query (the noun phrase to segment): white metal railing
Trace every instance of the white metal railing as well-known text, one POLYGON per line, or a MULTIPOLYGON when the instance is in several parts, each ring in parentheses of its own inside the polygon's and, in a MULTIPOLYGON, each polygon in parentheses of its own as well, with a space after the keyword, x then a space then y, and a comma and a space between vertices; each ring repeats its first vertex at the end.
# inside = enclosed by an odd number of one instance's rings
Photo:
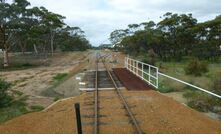
POLYGON ((137 76, 141 78, 141 79, 145 81, 150 85, 155 86, 153 87, 158 88, 158 68, 154 66, 138 61, 127 57, 125 59, 125 66, 126 68, 137 76))
POLYGON ((141 78, 143 80, 147 82, 148 82, 148 84, 153 86, 158 89, 158 81, 159 76, 162 76, 173 80, 189 86, 199 90, 216 97, 221 99, 221 96, 219 95, 202 88, 199 87, 186 82, 173 77, 159 72, 158 68, 154 66, 138 61, 127 57, 125 59, 125 68, 126 68, 137 76, 141 78))
POLYGON ((162 73, 158 73, 158 75, 163 76, 167 78, 171 79, 184 84, 197 89, 209 94, 212 95, 221 99, 221 96, 212 92, 209 91, 205 89, 199 87, 186 82, 178 79, 170 76, 162 73))

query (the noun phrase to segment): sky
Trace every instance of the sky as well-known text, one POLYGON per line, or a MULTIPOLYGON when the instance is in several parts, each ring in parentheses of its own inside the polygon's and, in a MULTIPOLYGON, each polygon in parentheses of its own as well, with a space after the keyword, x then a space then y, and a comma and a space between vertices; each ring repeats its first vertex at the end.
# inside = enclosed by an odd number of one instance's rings
POLYGON ((66 16, 65 22, 71 26, 78 26, 84 31, 87 38, 93 46, 97 46, 103 43, 109 43, 108 39, 111 32, 117 29, 126 29, 128 24, 138 24, 152 20, 158 22, 161 20, 160 17, 167 12, 180 13, 192 13, 193 17, 197 18, 199 22, 206 21, 212 19, 221 14, 221 0, 28 0, 32 6, 44 6, 50 11, 66 16))

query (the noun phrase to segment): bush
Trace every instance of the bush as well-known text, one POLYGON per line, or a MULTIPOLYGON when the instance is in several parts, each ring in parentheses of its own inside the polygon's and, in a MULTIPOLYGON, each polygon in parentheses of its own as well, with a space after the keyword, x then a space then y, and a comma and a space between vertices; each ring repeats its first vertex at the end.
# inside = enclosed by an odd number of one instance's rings
POLYGON ((33 64, 29 63, 25 63, 21 65, 24 67, 30 67, 35 66, 33 64))
POLYGON ((208 72, 208 64, 206 62, 202 62, 195 58, 192 60, 191 60, 185 68, 185 73, 189 75, 201 76, 203 72, 204 73, 208 72))
POLYGON ((148 63, 149 63, 149 62, 148 58, 144 57, 146 58, 142 58, 141 62, 148 63))
POLYGON ((162 93, 167 93, 175 91, 174 90, 174 89, 168 86, 165 81, 161 81, 163 82, 160 82, 159 86, 158 91, 162 93))
POLYGON ((214 107, 219 106, 219 108, 221 104, 219 100, 219 99, 216 98, 205 93, 203 93, 199 91, 191 90, 187 90, 184 94, 183 96, 188 99, 188 101, 187 105, 192 108, 202 112, 206 112, 210 111, 215 112, 214 109, 214 107))
POLYGON ((157 54, 151 49, 152 50, 148 50, 148 55, 146 56, 144 56, 144 59, 143 57, 141 61, 148 64, 153 65, 155 65, 157 57, 157 54))
POLYGON ((63 80, 68 74, 66 73, 58 73, 57 75, 53 77, 54 80, 59 81, 63 80))
POLYGON ((157 56, 153 49, 152 49, 148 51, 149 63, 149 64, 154 65, 155 65, 157 56))
POLYGON ((0 124, 6 121, 19 116, 25 114, 29 112, 27 108, 26 107, 26 102, 25 104, 24 100, 18 100, 20 101, 15 101, 8 106, 6 107, 0 108, 0 124))
POLYGON ((215 75, 214 82, 214 88, 215 92, 218 92, 216 93, 221 94, 221 72, 219 72, 215 75))
POLYGON ((36 112, 44 110, 44 107, 43 106, 35 105, 30 107, 33 111, 35 111, 36 112))
POLYGON ((3 107, 8 105, 11 100, 11 98, 7 93, 7 92, 10 87, 12 85, 4 80, 0 79, 0 107, 3 107))
POLYGON ((55 97, 53 101, 55 102, 59 100, 60 100, 61 97, 57 97, 59 96, 55 97))

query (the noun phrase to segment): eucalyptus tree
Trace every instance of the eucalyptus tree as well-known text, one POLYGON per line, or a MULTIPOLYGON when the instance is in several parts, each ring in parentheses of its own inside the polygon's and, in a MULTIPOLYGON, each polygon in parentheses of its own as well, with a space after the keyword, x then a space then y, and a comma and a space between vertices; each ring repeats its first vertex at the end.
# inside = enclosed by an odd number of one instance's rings
POLYGON ((41 11, 43 12, 42 21, 42 23, 45 27, 48 32, 49 38, 50 40, 51 52, 53 56, 54 48, 54 38, 57 31, 58 33, 59 28, 61 28, 66 24, 63 21, 63 19, 66 17, 61 16, 61 15, 50 12, 45 8, 41 7, 41 11))
POLYGON ((129 24, 128 27, 129 35, 132 35, 136 32, 140 30, 141 30, 140 27, 140 25, 138 24, 129 24))
POLYGON ((110 40, 113 45, 115 45, 119 44, 122 40, 124 38, 129 35, 129 31, 127 28, 126 30, 120 29, 121 30, 116 30, 111 33, 110 36, 110 40))
POLYGON ((87 39, 85 38, 84 31, 83 31, 78 27, 73 27, 67 26, 63 28, 62 28, 58 34, 56 39, 56 43, 62 51, 82 51, 90 48, 91 46, 87 39))
POLYGON ((217 16, 215 19, 205 22, 197 24, 193 29, 196 35, 197 44, 194 46, 193 51, 193 55, 199 58, 200 59, 204 59, 211 60, 215 61, 221 54, 220 45, 221 47, 221 16, 217 16))
POLYGON ((20 51, 24 53, 28 47, 28 51, 35 51, 35 53, 43 52, 46 56, 50 50, 52 55, 53 55, 55 48, 54 44, 60 44, 55 42, 55 36, 58 36, 67 34, 67 39, 69 43, 73 42, 75 47, 71 50, 77 50, 78 48, 82 50, 91 46, 85 37, 84 32, 78 27, 68 27, 64 22, 64 16, 49 11, 43 7, 34 7, 30 8, 30 3, 26 0, 13 0, 13 2, 8 2, 8 3, 3 0, 1 0, 0 7, 0 49, 3 49, 4 59, 4 65, 5 67, 9 66, 8 52, 20 51), (62 32, 66 30, 66 33, 62 32))
POLYGON ((179 15, 177 14, 167 13, 164 15, 164 19, 158 23, 158 27, 163 33, 164 38, 166 42, 164 43, 168 45, 170 49, 168 53, 169 54, 171 54, 170 57, 180 60, 183 55, 187 54, 187 51, 192 48, 191 45, 194 44, 194 33, 192 32, 192 28, 197 24, 197 20, 191 16, 193 15, 191 14, 187 14, 189 15, 183 14, 179 15))
POLYGON ((28 42, 30 38, 30 33, 29 35, 30 30, 37 22, 37 20, 32 16, 36 15, 32 13, 32 8, 27 9, 27 7, 31 4, 28 1, 24 0, 17 0, 11 5, 15 7, 15 11, 17 20, 16 25, 13 27, 17 29, 17 31, 15 35, 15 39, 16 39, 15 43, 19 46, 20 46, 22 52, 24 53, 28 44, 28 42))
POLYGON ((147 53, 147 51, 151 49, 158 55, 160 59, 166 61, 174 59, 179 61, 185 56, 195 56, 201 59, 206 59, 215 61, 221 54, 221 16, 217 16, 215 19, 201 23, 197 23, 197 19, 196 19, 190 14, 174 14, 169 12, 164 14, 163 18, 157 25, 152 21, 142 23, 138 25, 130 24, 129 29, 117 30, 113 31, 110 35, 111 42, 116 44, 124 51, 130 54, 136 55, 140 53, 140 54, 147 53), (134 30, 136 32, 130 32, 134 30))
POLYGON ((4 67, 10 66, 9 65, 8 53, 13 44, 13 41, 12 41, 17 29, 15 29, 16 22, 18 21, 16 15, 15 10, 15 6, 13 6, 7 3, 3 2, 1 3, 0 4, 0 13, 1 11, 0 18, 0 22, 1 40, 1 46, 3 50, 4 63, 4 67))

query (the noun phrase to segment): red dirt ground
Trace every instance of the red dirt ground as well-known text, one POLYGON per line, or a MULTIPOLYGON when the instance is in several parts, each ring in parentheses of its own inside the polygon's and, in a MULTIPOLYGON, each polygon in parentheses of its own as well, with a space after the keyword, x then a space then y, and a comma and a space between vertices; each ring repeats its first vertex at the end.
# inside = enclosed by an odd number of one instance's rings
POLYGON ((123 85, 129 90, 151 90, 151 88, 148 84, 132 73, 126 69, 124 68, 113 68, 113 70, 116 75, 123 85))

